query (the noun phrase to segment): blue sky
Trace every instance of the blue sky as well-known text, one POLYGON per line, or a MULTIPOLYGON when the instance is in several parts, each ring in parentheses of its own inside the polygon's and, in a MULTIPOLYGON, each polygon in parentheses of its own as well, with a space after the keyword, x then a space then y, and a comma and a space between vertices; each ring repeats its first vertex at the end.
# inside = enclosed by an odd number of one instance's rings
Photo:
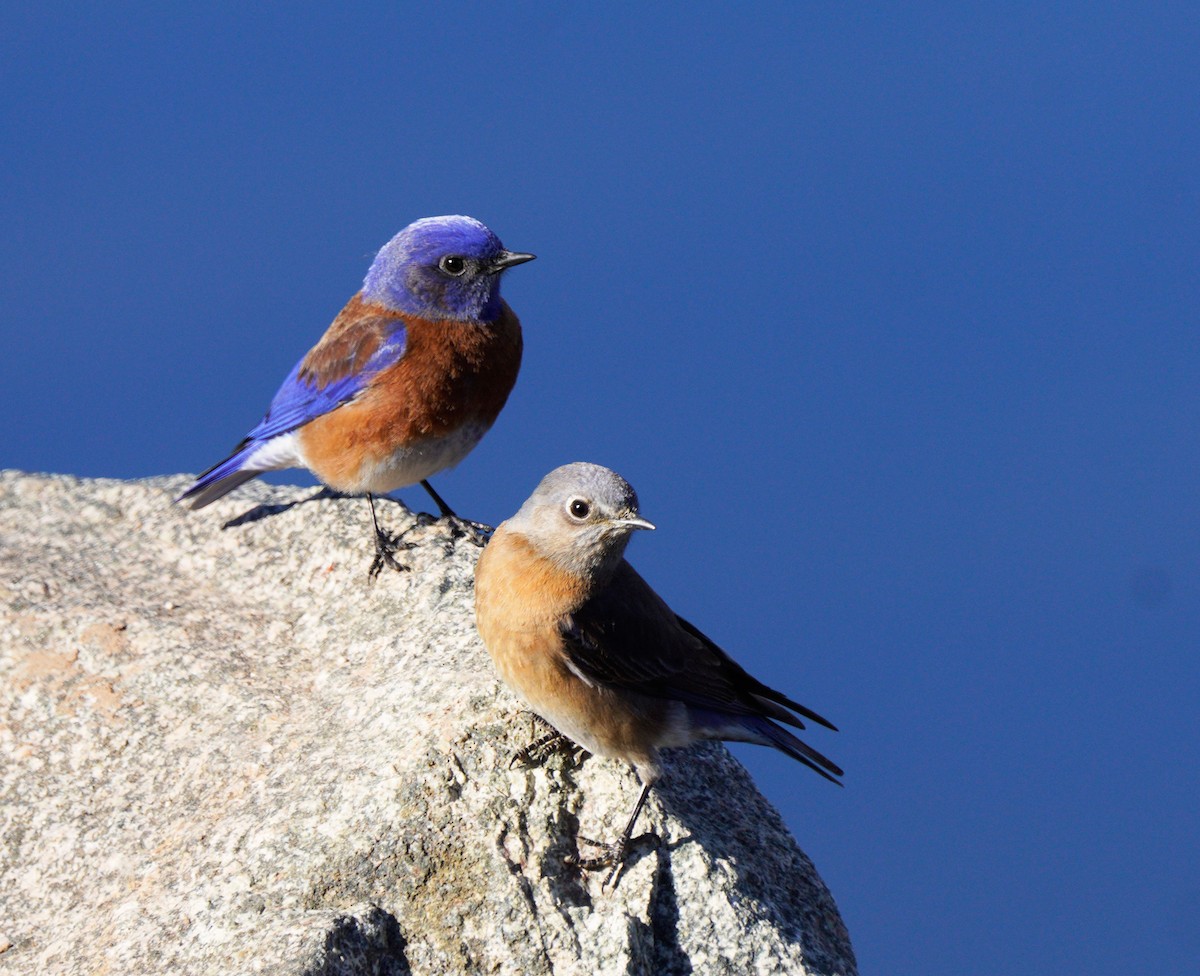
POLYGON ((814 860, 840 904, 865 973, 1193 973, 1200 945, 1199 739, 1194 715, 1200 690, 1197 259, 1200 255, 1200 14, 1194 4, 909 4, 897 9, 759 4, 747 12, 703 2, 684 6, 416 5, 9 5, 0 34, 0 310, 0 387, 13 423, 0 438, 0 466, 121 478, 200 469, 219 459, 260 417, 277 385, 359 284, 375 250, 412 218, 468 212, 539 261, 508 274, 504 293, 526 325, 525 365, 507 409, 478 450, 434 484, 460 513, 494 523, 512 513, 546 471, 571 459, 604 462, 629 478, 660 531, 634 540, 630 558, 673 604, 759 676, 836 720, 843 732, 813 740, 848 770, 840 791, 768 749, 735 748, 814 860))

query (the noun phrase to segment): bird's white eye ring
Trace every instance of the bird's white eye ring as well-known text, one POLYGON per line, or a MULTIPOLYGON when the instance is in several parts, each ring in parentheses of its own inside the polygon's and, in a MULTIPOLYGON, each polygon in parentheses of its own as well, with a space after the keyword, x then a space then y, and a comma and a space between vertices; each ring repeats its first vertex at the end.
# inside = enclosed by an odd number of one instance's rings
POLYGON ((573 518, 581 521, 587 518, 590 513, 591 508, 587 501, 581 498, 574 498, 568 504, 568 511, 573 518))
POLYGON ((466 261, 462 256, 454 254, 442 256, 437 265, 441 271, 449 275, 456 277, 463 275, 466 270, 466 261))

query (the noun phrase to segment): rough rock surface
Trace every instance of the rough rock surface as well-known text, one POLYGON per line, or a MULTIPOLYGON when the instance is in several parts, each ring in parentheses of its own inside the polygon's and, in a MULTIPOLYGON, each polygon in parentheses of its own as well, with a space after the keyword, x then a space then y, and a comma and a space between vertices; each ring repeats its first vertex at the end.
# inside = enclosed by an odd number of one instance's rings
MULTIPOLYGON (((197 514, 170 505, 185 478, 116 482, 4 472, 0 488, 0 971, 15 973, 527 974, 854 973, 854 954, 831 896, 778 818, 722 747, 691 750, 653 793, 643 822, 662 842, 641 844, 614 893, 567 863, 580 834, 614 838, 638 794, 637 778, 620 762, 556 755, 541 769, 509 769, 509 757, 530 738, 530 720, 495 676, 472 624, 472 567, 479 550, 437 525, 413 530, 412 571, 367 582, 369 536, 364 503, 257 484, 197 514)), ((412 523, 402 505, 383 505, 382 516, 394 529, 412 523)))

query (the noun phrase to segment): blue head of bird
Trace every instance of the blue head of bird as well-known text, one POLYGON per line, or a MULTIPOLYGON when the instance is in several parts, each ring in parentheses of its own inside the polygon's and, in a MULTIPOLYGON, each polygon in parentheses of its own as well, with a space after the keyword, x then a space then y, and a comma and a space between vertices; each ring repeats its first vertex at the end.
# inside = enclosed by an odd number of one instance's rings
POLYGON ((510 529, 523 535, 543 557, 550 559, 568 572, 600 583, 610 577, 620 563, 632 532, 638 529, 652 530, 656 526, 640 517, 636 492, 627 481, 610 469, 592 463, 576 462, 557 468, 545 476, 517 513, 507 523, 510 529))
POLYGON ((492 321, 500 314, 500 277, 505 269, 535 258, 532 254, 507 251, 493 232, 481 222, 468 216, 453 215, 420 219, 407 226, 379 251, 364 280, 363 295, 366 300, 380 303, 394 310, 431 320, 492 321))

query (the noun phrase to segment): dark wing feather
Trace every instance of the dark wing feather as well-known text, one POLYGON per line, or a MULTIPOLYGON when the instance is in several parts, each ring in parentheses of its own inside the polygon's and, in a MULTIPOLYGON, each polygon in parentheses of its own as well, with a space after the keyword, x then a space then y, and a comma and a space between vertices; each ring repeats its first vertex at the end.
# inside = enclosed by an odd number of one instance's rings
POLYGON ((787 710, 793 711, 827 728, 836 731, 837 727, 819 714, 760 681, 748 673, 696 627, 683 618, 676 616, 678 623, 697 639, 701 641, 714 653, 719 655, 723 658, 732 681, 756 699, 772 717, 804 729, 804 725, 788 714, 787 710), (773 703, 784 708, 771 708, 768 703, 773 703))
POLYGON ((626 561, 622 563, 610 584, 560 623, 565 649, 572 667, 591 681, 632 689, 648 696, 680 700, 692 706, 732 715, 764 715, 803 729, 805 725, 786 709, 790 709, 832 728, 823 718, 752 677, 698 629, 675 614, 626 561))

